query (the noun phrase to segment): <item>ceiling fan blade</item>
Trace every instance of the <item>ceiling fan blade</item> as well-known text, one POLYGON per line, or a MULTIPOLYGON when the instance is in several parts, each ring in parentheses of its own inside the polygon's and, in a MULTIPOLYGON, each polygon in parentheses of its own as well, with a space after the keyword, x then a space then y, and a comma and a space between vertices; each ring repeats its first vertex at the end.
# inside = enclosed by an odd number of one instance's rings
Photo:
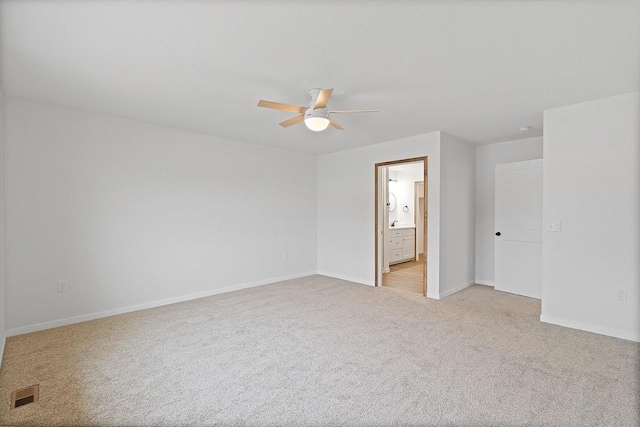
POLYGON ((287 127, 297 124, 304 121, 304 114, 299 114, 301 115, 295 116, 287 120, 280 122, 279 125, 286 128, 287 127))
POLYGON ((307 107, 281 103, 275 102, 270 101, 260 100, 257 105, 259 107, 268 108, 277 110, 286 111, 297 113, 303 113, 309 108, 307 107))
POLYGON ((357 113, 374 112, 378 112, 378 110, 339 110, 337 111, 329 111, 329 113, 357 113))
POLYGON ((335 128, 339 130, 344 130, 344 128, 337 123, 331 119, 330 120, 330 125, 331 125, 335 128))
POLYGON ((332 93, 334 89, 332 88, 330 89, 322 89, 319 93, 315 103, 312 109, 326 108, 327 105, 332 93))

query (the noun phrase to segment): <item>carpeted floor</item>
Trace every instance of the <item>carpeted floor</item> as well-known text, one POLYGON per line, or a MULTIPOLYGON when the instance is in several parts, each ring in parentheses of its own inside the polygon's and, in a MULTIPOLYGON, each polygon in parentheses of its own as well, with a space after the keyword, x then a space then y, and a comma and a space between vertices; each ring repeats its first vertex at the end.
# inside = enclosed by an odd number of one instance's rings
POLYGON ((0 425, 260 425, 302 425, 577 426, 638 426, 640 344, 541 323, 539 319, 540 301, 499 292, 485 286, 474 286, 441 301, 387 288, 374 288, 320 276, 310 277, 9 338, 0 380, 0 425), (10 391, 39 382, 41 401, 9 411, 10 391))

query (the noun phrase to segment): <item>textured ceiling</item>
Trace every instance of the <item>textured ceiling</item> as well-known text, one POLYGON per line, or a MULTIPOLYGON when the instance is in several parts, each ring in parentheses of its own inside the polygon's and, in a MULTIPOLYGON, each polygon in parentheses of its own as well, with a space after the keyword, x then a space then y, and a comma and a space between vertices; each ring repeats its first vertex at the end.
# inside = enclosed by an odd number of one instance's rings
POLYGON ((245 141, 313 153, 325 153, 440 130, 476 144, 541 135, 542 110, 640 89, 640 2, 445 1, 441 2, 393 1, 54 1, 2 1, 0 12, 1 63, 0 78, 6 96, 19 97, 245 141), (380 109, 380 113, 333 116, 347 130, 312 133, 301 124, 285 130, 276 124, 292 114, 255 107, 259 98, 306 105, 308 88, 335 87, 330 109, 380 109), (532 133, 518 133, 521 126, 533 126, 532 133))

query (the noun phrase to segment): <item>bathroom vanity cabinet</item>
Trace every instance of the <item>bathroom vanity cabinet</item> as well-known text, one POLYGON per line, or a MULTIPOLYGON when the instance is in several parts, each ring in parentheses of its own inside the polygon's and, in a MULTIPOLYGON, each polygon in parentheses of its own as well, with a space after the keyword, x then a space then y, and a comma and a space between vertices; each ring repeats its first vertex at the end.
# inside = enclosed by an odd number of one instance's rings
POLYGON ((394 264, 402 262, 411 261, 415 259, 415 227, 411 228, 407 227, 398 229, 390 228, 389 262, 389 264, 394 264))

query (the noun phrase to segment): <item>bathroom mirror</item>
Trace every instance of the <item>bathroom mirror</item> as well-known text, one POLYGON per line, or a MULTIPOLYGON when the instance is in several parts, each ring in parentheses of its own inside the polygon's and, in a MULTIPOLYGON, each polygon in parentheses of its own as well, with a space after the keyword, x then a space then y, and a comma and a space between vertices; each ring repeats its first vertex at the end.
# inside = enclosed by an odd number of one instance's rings
POLYGON ((394 194, 393 193, 389 193, 389 199, 388 206, 389 212, 393 212, 395 210, 396 206, 396 199, 394 194))

